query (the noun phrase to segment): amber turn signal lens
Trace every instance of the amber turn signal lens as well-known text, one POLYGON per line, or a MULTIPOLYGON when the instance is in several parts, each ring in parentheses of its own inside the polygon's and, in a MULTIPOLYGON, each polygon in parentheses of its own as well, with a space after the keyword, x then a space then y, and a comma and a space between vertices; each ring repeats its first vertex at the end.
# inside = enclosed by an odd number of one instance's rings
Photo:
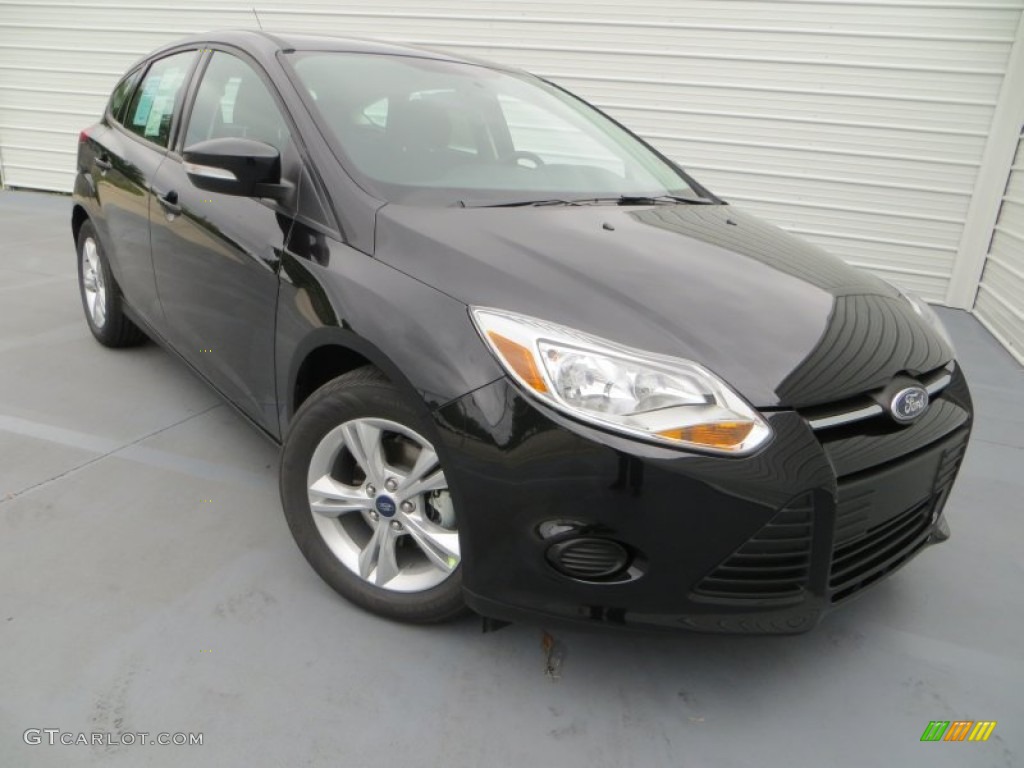
POLYGON ((754 428, 754 423, 745 421, 733 421, 702 424, 665 430, 658 432, 659 436, 675 440, 722 449, 730 449, 739 446, 754 428))
POLYGON ((488 331, 487 334, 491 341, 509 366, 525 383, 537 392, 548 392, 548 387, 537 365, 535 357, 528 348, 513 341, 493 331, 488 331))

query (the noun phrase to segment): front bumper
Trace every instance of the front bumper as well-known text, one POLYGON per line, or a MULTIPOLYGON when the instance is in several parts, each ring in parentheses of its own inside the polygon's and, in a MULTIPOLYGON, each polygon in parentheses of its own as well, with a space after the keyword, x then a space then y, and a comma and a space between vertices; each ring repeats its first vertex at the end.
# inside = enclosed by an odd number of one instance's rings
POLYGON ((772 442, 758 454, 744 458, 699 456, 625 439, 575 422, 526 400, 508 380, 499 380, 435 411, 446 473, 460 513, 463 579, 467 603, 484 616, 506 620, 543 618, 620 625, 658 626, 733 633, 797 633, 812 629, 824 612, 895 570, 929 544, 949 537, 942 511, 968 440, 973 411, 966 383, 957 368, 950 384, 917 422, 903 428, 883 417, 816 433, 795 410, 766 413, 775 434, 772 442), (628 570, 606 578, 573 578, 552 565, 551 547, 574 538, 617 542, 630 558, 628 570))

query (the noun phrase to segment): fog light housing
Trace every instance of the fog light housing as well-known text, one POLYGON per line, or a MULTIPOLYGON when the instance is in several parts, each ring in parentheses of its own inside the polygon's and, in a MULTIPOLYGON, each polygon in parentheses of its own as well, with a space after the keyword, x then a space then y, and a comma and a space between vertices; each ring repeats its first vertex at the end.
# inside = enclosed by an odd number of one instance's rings
POLYGON ((626 571, 631 561, 630 553, 623 545, 613 540, 593 537, 578 537, 558 542, 549 548, 546 555, 550 564, 561 573, 572 578, 587 581, 604 581, 618 577, 626 571))

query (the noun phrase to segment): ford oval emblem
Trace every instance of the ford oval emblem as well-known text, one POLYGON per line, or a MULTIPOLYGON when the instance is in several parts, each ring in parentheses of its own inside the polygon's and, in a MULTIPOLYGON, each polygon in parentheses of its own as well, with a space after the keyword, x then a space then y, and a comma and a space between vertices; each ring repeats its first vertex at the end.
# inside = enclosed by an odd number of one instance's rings
POLYGON ((891 401, 889 409, 892 416, 898 423, 908 423, 915 420, 925 412, 929 404, 929 393, 921 386, 911 386, 903 389, 896 393, 891 401))
POLYGON ((376 509, 380 515, 390 518, 396 513, 396 504, 393 499, 385 495, 382 495, 377 498, 375 504, 376 509))

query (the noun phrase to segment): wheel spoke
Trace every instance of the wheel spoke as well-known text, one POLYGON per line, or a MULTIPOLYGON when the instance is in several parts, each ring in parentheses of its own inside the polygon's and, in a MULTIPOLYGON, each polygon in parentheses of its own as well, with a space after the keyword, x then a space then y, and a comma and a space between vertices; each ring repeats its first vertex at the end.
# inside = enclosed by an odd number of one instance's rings
POLYGON ((431 446, 423 445, 413 467, 401 481, 395 495, 401 501, 435 490, 443 490, 447 488, 445 477, 439 466, 439 458, 431 446))
POLYGON ((371 581, 379 586, 384 586, 399 574, 395 545, 397 536, 396 532, 386 520, 381 520, 377 525, 371 538, 359 556, 359 573, 364 580, 371 581))
POLYGON ((400 501, 412 498, 421 494, 436 490, 443 490, 447 489, 447 482, 443 471, 439 467, 436 470, 419 479, 408 482, 401 487, 396 495, 400 501))
POLYGON ((405 476, 400 480, 397 493, 402 499, 415 493, 407 493, 406 490, 421 481, 437 467, 439 460, 435 451, 430 446, 420 446, 420 451, 413 466, 405 476))
POLYGON ((365 474, 368 480, 379 488, 383 487, 385 474, 381 441, 382 430, 363 421, 356 421, 345 425, 343 429, 343 435, 345 443, 356 462, 365 474))
POLYGON ((372 507, 372 501, 363 490, 348 487, 328 475, 325 475, 309 486, 309 499, 311 509, 316 513, 335 518, 347 513, 367 510, 372 507))
POLYGON ((435 566, 445 571, 451 571, 457 566, 460 559, 458 532, 440 529, 413 516, 406 516, 403 521, 406 529, 420 548, 435 566))
POLYGON ((97 293, 92 309, 92 314, 93 320, 96 326, 102 326, 105 319, 105 310, 104 303, 102 299, 102 294, 97 293))
POLYGON ((97 328, 102 328, 106 318, 106 295, 102 269, 98 252, 95 242, 91 239, 86 239, 83 248, 81 265, 82 271, 82 285, 86 302, 87 313, 93 325, 97 328))
POLYGON ((375 576, 375 583, 379 586, 383 586, 399 575, 399 568, 397 562, 396 544, 397 536, 391 527, 382 523, 379 527, 387 531, 381 538, 380 549, 375 576))

